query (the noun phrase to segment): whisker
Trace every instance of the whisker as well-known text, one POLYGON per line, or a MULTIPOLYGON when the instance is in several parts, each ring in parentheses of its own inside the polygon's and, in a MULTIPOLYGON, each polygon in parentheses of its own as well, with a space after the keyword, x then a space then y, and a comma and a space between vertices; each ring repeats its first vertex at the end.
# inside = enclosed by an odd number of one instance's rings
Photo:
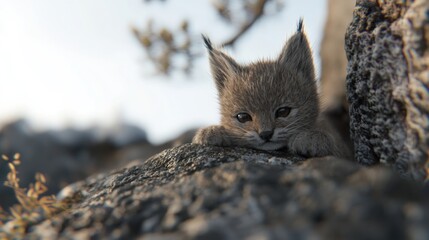
POLYGON ((278 135, 278 136, 289 135, 290 133, 291 132, 304 127, 305 126, 304 124, 300 124, 296 125, 296 123, 301 122, 299 121, 303 120, 303 117, 302 117, 295 119, 295 120, 287 125, 287 126, 280 128, 278 135))

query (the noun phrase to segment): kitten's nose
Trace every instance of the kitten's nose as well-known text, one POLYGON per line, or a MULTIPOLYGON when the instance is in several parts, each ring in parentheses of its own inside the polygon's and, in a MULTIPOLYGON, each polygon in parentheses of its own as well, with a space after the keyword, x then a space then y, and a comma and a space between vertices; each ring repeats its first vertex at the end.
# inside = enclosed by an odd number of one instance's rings
POLYGON ((273 131, 264 131, 260 133, 259 134, 260 138, 266 141, 270 140, 273 134, 273 131))

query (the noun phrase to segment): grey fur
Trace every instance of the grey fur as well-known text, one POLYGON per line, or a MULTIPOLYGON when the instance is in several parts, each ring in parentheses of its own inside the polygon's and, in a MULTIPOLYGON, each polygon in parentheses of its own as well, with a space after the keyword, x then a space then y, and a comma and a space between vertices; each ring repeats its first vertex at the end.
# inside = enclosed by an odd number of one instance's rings
POLYGON ((209 58, 213 77, 217 86, 221 112, 221 125, 200 129, 193 139, 193 143, 223 146, 240 146, 264 150, 275 150, 284 149, 299 154, 309 156, 342 155, 341 149, 337 149, 334 134, 329 133, 320 115, 319 108, 319 103, 312 56, 310 47, 303 29, 302 19, 301 19, 296 33, 287 41, 278 59, 258 61, 247 65, 240 65, 232 58, 220 50, 213 47, 209 39, 204 37, 205 44, 209 52, 209 58), (286 117, 275 118, 275 112, 282 107, 292 107, 290 114, 286 117), (252 121, 242 123, 237 120, 236 115, 243 112, 251 115, 252 121), (262 139, 259 134, 266 131, 275 131, 269 142, 262 139))

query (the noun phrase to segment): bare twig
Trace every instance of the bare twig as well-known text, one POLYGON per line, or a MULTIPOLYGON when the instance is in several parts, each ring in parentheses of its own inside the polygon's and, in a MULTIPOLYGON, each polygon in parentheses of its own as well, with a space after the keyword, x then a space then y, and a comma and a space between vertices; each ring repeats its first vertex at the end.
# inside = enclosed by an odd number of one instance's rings
POLYGON ((226 46, 231 46, 241 37, 263 16, 265 7, 268 1, 269 0, 258 0, 255 4, 253 8, 254 13, 252 18, 242 25, 242 26, 238 32, 232 37, 221 45, 226 46))

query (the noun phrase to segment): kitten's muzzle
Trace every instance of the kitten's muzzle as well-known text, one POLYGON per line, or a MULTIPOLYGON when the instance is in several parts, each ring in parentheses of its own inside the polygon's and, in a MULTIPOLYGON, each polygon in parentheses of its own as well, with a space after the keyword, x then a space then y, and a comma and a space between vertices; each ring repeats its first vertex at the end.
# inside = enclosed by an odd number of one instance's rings
POLYGON ((264 131, 259 133, 260 138, 266 141, 269 141, 273 135, 274 132, 272 131, 264 131))

